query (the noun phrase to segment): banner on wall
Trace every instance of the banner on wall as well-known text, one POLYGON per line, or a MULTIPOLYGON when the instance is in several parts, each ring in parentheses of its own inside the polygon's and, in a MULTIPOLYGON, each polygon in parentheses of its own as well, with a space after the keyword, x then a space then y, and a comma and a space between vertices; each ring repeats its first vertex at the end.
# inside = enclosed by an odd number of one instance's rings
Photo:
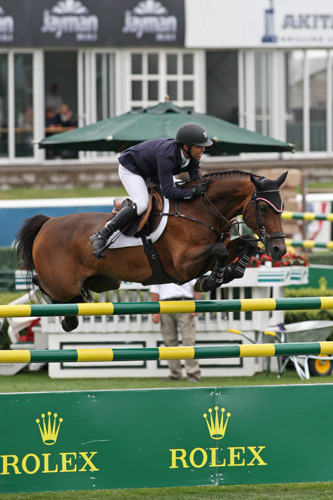
POLYGON ((333 439, 330 430, 333 406, 332 399, 332 384, 284 386, 135 390, 0 394, 0 493, 160 487, 209 485, 333 481, 333 439))
POLYGON ((333 39, 333 0, 233 0, 232 4, 226 0, 185 0, 186 12, 186 32, 185 47, 190 48, 248 48, 258 47, 262 48, 289 47, 332 47, 333 39))
POLYGON ((303 0, 256 0, 257 8, 254 10, 251 2, 244 2, 244 46, 261 44, 264 45, 271 44, 281 46, 331 46, 333 41, 333 4, 331 0, 319 0, 315 2, 303 0))
POLYGON ((168 46, 184 46, 184 0, 121 0, 55 0, 26 0, 22 2, 10 0, 0 0, 0 46, 36 47, 61 46, 71 47, 82 46, 132 46, 145 45, 168 46))

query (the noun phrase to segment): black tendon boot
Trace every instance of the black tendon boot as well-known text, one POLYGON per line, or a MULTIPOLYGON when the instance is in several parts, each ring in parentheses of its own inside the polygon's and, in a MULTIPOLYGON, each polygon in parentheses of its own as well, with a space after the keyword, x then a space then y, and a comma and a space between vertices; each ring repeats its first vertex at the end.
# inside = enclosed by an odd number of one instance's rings
POLYGON ((239 279, 243 277, 246 269, 250 262, 251 258, 257 250, 258 246, 257 241, 252 235, 247 235, 246 234, 247 238, 242 238, 249 244, 245 248, 241 253, 238 260, 233 264, 225 269, 224 277, 223 282, 225 284, 235 279, 239 279))
POLYGON ((90 240, 92 243, 94 251, 94 255, 98 258, 105 258, 104 250, 108 239, 114 232, 123 227, 133 220, 137 215, 137 207, 134 203, 130 205, 121 209, 117 215, 112 220, 108 222, 103 229, 97 232, 90 237, 90 240))

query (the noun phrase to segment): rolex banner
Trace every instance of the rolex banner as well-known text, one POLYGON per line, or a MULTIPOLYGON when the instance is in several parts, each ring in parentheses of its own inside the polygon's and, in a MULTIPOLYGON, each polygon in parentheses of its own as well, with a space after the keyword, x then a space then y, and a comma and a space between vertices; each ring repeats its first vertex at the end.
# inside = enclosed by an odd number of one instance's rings
POLYGON ((333 406, 333 387, 330 383, 321 385, 147 390, 1 394, 0 402, 0 493, 50 491, 202 485, 323 481, 333 481, 333 439, 331 429, 333 406))

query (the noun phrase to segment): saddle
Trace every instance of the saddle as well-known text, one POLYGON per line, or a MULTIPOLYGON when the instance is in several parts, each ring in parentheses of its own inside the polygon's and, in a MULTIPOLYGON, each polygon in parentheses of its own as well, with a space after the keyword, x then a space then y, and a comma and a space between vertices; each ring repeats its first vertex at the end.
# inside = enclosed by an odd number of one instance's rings
MULTIPOLYGON (((149 198, 147 210, 140 216, 139 216, 120 231, 127 236, 141 237, 140 232, 144 228, 147 235, 156 230, 161 221, 160 213, 163 212, 164 202, 163 197, 157 186, 153 185, 148 187, 149 198)), ((124 197, 120 197, 114 199, 114 208, 112 211, 110 221, 114 218, 122 208, 133 204, 131 199, 124 197)))

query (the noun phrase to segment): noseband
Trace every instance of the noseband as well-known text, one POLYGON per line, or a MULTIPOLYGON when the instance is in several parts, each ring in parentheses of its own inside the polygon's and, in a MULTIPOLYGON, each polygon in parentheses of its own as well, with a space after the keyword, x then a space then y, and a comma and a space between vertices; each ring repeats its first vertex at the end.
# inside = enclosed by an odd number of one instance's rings
POLYGON ((258 241, 262 242, 266 246, 268 240, 274 239, 284 239, 285 237, 284 232, 274 232, 273 235, 267 235, 266 230, 260 218, 258 203, 259 200, 268 203, 273 209, 277 213, 281 213, 282 211, 278 210, 276 206, 269 200, 269 194, 266 199, 262 197, 262 194, 267 193, 279 193, 279 189, 273 190, 268 190, 260 191, 260 194, 258 194, 255 187, 251 198, 247 204, 243 214, 243 219, 245 223, 246 213, 250 204, 250 203, 254 203, 256 221, 258 228, 258 234, 259 238, 258 241))

